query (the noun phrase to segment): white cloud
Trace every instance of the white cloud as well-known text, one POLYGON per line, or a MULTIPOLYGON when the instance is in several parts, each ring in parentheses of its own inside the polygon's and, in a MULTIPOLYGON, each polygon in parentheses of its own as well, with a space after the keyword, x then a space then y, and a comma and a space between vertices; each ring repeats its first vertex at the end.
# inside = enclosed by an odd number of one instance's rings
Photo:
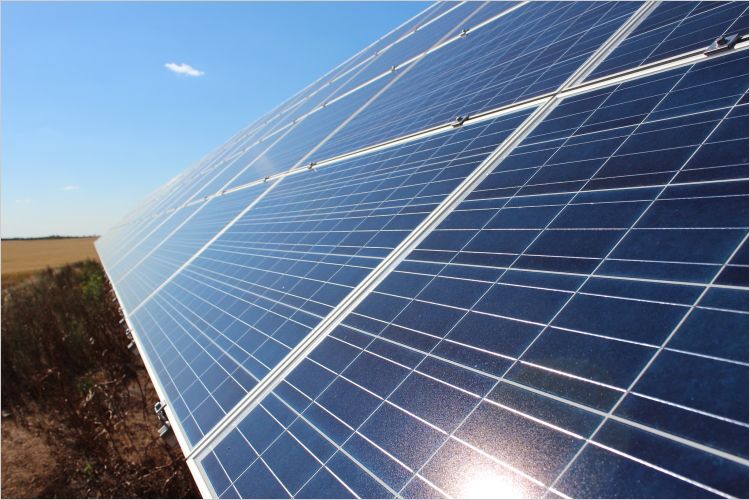
POLYGON ((79 190, 80 188, 80 186, 76 185, 67 185, 63 187, 62 186, 62 190, 67 191, 79 190))
POLYGON ((190 76, 197 77, 204 75, 204 72, 194 68, 187 64, 183 63, 179 64, 173 63, 166 63, 165 66, 168 70, 178 74, 182 74, 190 76))

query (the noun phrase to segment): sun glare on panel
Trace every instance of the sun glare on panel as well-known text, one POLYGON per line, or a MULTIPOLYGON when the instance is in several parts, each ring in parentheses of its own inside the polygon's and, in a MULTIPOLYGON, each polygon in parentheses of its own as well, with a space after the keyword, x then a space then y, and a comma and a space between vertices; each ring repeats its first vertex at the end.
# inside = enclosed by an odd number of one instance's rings
POLYGON ((505 499, 522 498, 526 497, 523 490, 509 478, 492 471, 478 471, 465 478, 465 482, 460 488, 460 498, 484 499, 505 499))

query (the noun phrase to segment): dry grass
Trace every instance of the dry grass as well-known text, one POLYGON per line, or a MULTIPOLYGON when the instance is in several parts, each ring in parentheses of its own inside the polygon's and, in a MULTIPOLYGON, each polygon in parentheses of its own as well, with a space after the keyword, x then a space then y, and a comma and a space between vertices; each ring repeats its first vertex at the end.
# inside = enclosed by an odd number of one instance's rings
POLYGON ((44 270, 48 267, 55 268, 71 263, 89 259, 99 260, 93 245, 96 238, 70 238, 2 241, 2 276, 3 286, 14 284, 24 280, 38 271, 44 270))
POLYGON ((119 312, 101 265, 93 259, 39 272, 25 282, 2 289, 2 334, 0 338, 0 374, 2 381, 0 401, 3 412, 1 453, 2 471, 2 497, 111 498, 196 497, 195 485, 179 450, 170 450, 158 436, 158 422, 152 408, 157 398, 138 356, 129 351, 119 312))

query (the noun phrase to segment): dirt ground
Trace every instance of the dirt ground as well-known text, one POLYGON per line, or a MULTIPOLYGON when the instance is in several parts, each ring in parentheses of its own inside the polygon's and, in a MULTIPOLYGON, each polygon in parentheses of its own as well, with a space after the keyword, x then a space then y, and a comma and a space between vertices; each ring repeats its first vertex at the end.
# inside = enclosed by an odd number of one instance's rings
POLYGON ((89 260, 35 273, 24 282, 2 290, 2 329, 0 354, 2 429, 0 497, 45 498, 177 498, 196 497, 198 493, 181 451, 170 447, 157 435, 160 424, 152 408, 158 398, 139 356, 130 351, 119 311, 101 265, 96 261, 89 260))
POLYGON ((58 465, 52 449, 46 442, 42 433, 29 430, 18 425, 13 419, 5 418, 2 423, 2 496, 6 498, 40 497, 54 479, 57 473, 58 465))
POLYGON ((91 464, 84 453, 71 452, 76 447, 65 437, 71 434, 70 429, 61 428, 58 420, 36 409, 33 405, 25 408, 23 415, 7 415, 2 418, 2 481, 0 492, 1 498, 31 498, 184 497, 198 497, 198 493, 179 449, 169 449, 158 435, 159 423, 148 405, 157 399, 145 369, 140 368, 138 378, 129 384, 128 393, 129 407, 124 418, 117 423, 113 450, 125 460, 118 470, 109 468, 103 469, 91 464))
POLYGON ((93 244, 96 238, 62 238, 58 239, 18 240, 2 240, 2 278, 4 286, 12 282, 16 282, 27 277, 33 273, 50 267, 56 268, 66 264, 88 259, 99 260, 93 244))

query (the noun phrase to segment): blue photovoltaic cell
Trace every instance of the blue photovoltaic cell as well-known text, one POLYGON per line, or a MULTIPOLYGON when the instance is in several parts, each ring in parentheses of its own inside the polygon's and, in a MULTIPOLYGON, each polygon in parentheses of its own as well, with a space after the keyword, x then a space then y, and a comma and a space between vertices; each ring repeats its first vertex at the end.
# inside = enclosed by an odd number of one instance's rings
POLYGON ((556 89, 616 30, 620 27, 639 6, 638 2, 531 2, 479 29, 431 53, 404 70, 404 74, 375 101, 315 153, 313 160, 321 160, 344 151, 376 143, 450 121, 460 115, 474 114, 537 96, 556 89))
POLYGON ((412 34, 411 36, 378 55, 359 75, 346 85, 346 89, 350 90, 369 81, 373 78, 387 72, 394 66, 398 67, 413 58, 421 54, 443 40, 459 34, 461 29, 478 24, 497 14, 513 7, 517 2, 482 3, 478 2, 451 4, 453 8, 440 17, 435 18, 428 24, 412 34))
POLYGON ((119 243, 119 252, 110 259, 104 260, 109 270, 111 279, 116 283, 150 252, 197 211, 201 207, 196 205, 156 217, 146 223, 142 222, 136 223, 134 230, 130 235, 121 237, 119 243))
POLYGON ((220 496, 314 497, 453 496, 691 497, 748 496, 748 258, 747 53, 743 52, 565 99, 431 234, 201 460, 201 465, 220 496))
MULTIPOLYGON (((345 161, 314 171, 306 171, 283 179, 229 229, 134 313, 130 317, 188 438, 194 444, 327 315, 372 269, 389 254, 530 112, 526 111, 345 161)), ((205 220, 191 227, 212 205, 242 194, 245 189, 214 199, 126 279, 132 281, 162 281, 185 259, 179 250, 196 239, 196 231, 206 229, 206 235, 216 233, 205 220)), ((118 286, 125 296, 130 286, 118 286)))
POLYGON ((231 188, 251 182, 263 176, 282 172, 290 169, 302 161, 339 126, 357 112, 374 96, 382 89, 386 82, 381 80, 363 88, 359 91, 349 95, 308 116, 269 141, 272 146, 264 152, 250 160, 250 168, 242 164, 237 164, 236 178, 230 182, 227 187, 231 188))
POLYGON ((111 275, 126 310, 131 311, 136 307, 203 246, 247 207, 268 187, 264 183, 247 189, 215 198, 200 206, 187 207, 179 211, 130 254, 114 267, 111 275))
POLYGON ((301 117, 314 109, 318 106, 352 88, 351 81, 355 79, 359 80, 362 74, 371 72, 371 68, 380 55, 388 51, 396 44, 411 45, 416 28, 426 25, 455 7, 458 3, 446 2, 440 2, 432 5, 427 9, 377 41, 359 54, 337 71, 330 72, 319 80, 321 85, 314 89, 293 105, 284 110, 283 116, 267 129, 264 135, 274 132, 289 125, 293 120, 301 117))
POLYGON ((597 68, 588 78, 592 79, 616 72, 636 67, 697 49, 706 48, 721 35, 737 33, 743 35, 748 34, 748 3, 744 1, 719 2, 715 1, 668 1, 660 4, 597 68))

